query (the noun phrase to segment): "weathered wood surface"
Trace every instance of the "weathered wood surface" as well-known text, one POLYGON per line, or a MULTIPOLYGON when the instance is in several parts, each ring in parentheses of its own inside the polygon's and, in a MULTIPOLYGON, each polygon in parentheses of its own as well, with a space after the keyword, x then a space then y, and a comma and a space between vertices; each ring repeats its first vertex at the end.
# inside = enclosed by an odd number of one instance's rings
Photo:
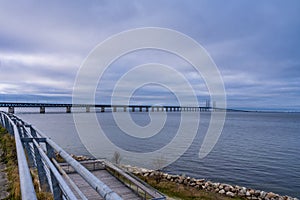
MULTIPOLYGON (((105 170, 97 170, 95 171, 91 171, 95 176, 114 191, 122 198, 125 200, 140 200, 141 198, 135 193, 133 191, 123 184, 109 173, 105 170)), ((79 174, 75 173, 70 173, 72 174, 68 174, 69 176, 83 193, 88 199, 95 200, 103 199, 93 188, 89 186, 89 185, 79 174)), ((78 195, 74 192, 76 196, 77 195, 78 199, 80 199, 78 195)))

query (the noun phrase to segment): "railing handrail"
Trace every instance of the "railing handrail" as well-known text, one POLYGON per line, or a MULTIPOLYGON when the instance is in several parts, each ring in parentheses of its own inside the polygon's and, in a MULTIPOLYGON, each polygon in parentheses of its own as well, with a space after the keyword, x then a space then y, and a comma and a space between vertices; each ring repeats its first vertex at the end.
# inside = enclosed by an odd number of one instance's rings
POLYGON ((40 132, 39 133, 40 135, 46 138, 47 143, 54 149, 58 152, 58 154, 76 170, 78 174, 88 182, 90 186, 94 188, 105 200, 122 200, 122 198, 105 184, 97 178, 88 170, 84 167, 77 161, 73 158, 52 140, 44 135, 40 132))
MULTIPOLYGON (((65 161, 71 165, 74 169, 83 179, 87 181, 92 188, 106 200, 122 200, 122 198, 105 184, 97 178, 88 170, 84 167, 77 161, 65 151, 51 139, 45 135, 35 127, 31 125, 31 127, 35 130, 39 137, 45 138, 47 144, 49 144, 65 161)), ((30 125, 17 117, 16 118, 22 121, 25 125, 30 125)))
MULTIPOLYGON (((1 111, 1 118, 4 117, 8 120, 9 124, 3 124, 1 125, 8 126, 8 125, 12 126, 12 130, 15 138, 15 140, 17 155, 18 168, 20 180, 21 195, 23 200, 35 200, 37 199, 36 194, 32 180, 32 178, 26 158, 25 154, 20 137, 20 135, 17 127, 7 114, 1 111)), ((6 128, 8 127, 3 127, 6 128)))

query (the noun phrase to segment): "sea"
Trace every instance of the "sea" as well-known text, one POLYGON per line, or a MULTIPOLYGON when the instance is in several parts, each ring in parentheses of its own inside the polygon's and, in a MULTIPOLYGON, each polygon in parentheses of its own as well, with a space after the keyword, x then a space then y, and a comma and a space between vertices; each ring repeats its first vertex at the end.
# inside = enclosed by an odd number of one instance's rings
MULTIPOLYGON (((107 153, 104 142, 110 141, 114 145, 121 149, 137 154, 146 153, 152 153, 171 143, 176 142, 174 152, 182 151, 180 156, 163 168, 167 173, 183 175, 198 178, 204 178, 211 181, 243 186, 255 189, 274 192, 280 194, 300 198, 300 113, 260 112, 227 112, 224 126, 218 140, 213 148, 207 156, 199 159, 199 151, 207 133, 208 127, 211 122, 211 112, 199 112, 200 119, 199 123, 195 118, 195 113, 190 115, 177 112, 160 113, 136 112, 125 113, 121 112, 95 112, 87 113, 79 111, 72 113, 66 113, 62 110, 47 110, 45 114, 41 114, 36 111, 16 110, 16 114, 24 120, 33 125, 61 146, 69 153, 79 155, 93 156, 99 158, 113 159, 113 155, 107 153), (149 128, 149 124, 154 122, 163 126, 150 136, 141 132, 141 137, 135 137, 130 134, 130 126, 124 131, 115 120, 113 114, 118 115, 118 120, 128 117, 139 127, 149 128), (89 120, 91 116, 96 117, 99 126, 105 134, 105 140, 101 141, 93 138, 92 132, 96 131, 95 127, 86 129, 86 133, 79 133, 74 122, 74 115, 79 116, 85 121, 85 127, 89 127, 89 120), (184 123, 190 123, 191 126, 197 125, 196 134, 190 133, 191 140, 187 139, 190 135, 186 134, 182 140, 172 140, 177 136, 183 116, 186 119, 184 123), (93 147, 88 147, 82 137, 89 137, 93 147), (190 142, 186 148, 181 148, 186 141, 190 142), (159 120, 166 120, 160 124, 159 120), (96 150, 98 154, 94 155, 96 150)), ((147 157, 124 156, 120 163, 146 167, 150 162, 147 157)), ((189 124, 184 129, 189 132, 189 124)), ((168 158, 172 154, 162 155, 168 158)))

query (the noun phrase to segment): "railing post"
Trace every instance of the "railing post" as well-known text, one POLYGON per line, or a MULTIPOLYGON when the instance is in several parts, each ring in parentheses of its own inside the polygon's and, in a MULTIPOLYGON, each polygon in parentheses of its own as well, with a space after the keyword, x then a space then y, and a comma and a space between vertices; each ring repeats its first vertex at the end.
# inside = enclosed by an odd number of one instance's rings
POLYGON ((50 184, 47 179, 46 172, 44 167, 45 167, 44 163, 43 163, 40 155, 38 150, 36 146, 34 145, 35 160, 38 174, 38 176, 40 184, 41 190, 46 190, 44 191, 50 192, 50 184))
MULTIPOLYGON (((31 145, 28 141, 24 141, 26 142, 22 142, 23 145, 27 153, 27 154, 29 161, 29 165, 30 167, 34 166, 34 161, 31 149, 32 146, 31 145)), ((22 133, 22 137, 24 138, 28 138, 29 137, 27 133, 27 131, 24 126, 25 125, 18 124, 19 133, 22 133)))
MULTIPOLYGON (((58 200, 62 199, 62 192, 59 186, 59 184, 57 180, 52 171, 50 173, 51 177, 52 187, 54 200, 58 200)), ((46 142, 47 155, 50 160, 53 158, 55 158, 55 154, 53 148, 46 142)))

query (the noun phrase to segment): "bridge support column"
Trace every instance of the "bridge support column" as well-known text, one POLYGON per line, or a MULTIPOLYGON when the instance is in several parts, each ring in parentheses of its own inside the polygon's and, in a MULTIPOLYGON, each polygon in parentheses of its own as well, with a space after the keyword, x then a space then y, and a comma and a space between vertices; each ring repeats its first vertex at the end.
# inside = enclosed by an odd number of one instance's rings
POLYGON ((40 108, 40 112, 41 114, 45 113, 45 107, 41 106, 40 108))
POLYGON ((146 108, 146 112, 149 112, 149 108, 147 106, 146 108))
POLYGON ((154 112, 154 107, 151 107, 151 111, 154 112))
POLYGON ((117 111, 117 107, 115 106, 113 106, 113 112, 116 112, 117 111))
POLYGON ((142 112, 142 107, 139 107, 139 111, 142 112))
POLYGON ((90 112, 90 107, 88 105, 86 108, 86 112, 90 112))
POLYGON ((159 107, 156 108, 157 112, 159 112, 159 107))
POLYGON ((66 108, 66 113, 71 113, 71 107, 69 106, 67 107, 66 108))
POLYGON ((125 105, 123 108, 124 112, 128 111, 127 110, 127 107, 125 105))
POLYGON ((101 107, 101 112, 105 112, 105 107, 101 107))
POLYGON ((14 114, 14 107, 8 107, 8 113, 10 113, 14 114))
POLYGON ((135 107, 132 107, 132 112, 135 112, 135 107))

